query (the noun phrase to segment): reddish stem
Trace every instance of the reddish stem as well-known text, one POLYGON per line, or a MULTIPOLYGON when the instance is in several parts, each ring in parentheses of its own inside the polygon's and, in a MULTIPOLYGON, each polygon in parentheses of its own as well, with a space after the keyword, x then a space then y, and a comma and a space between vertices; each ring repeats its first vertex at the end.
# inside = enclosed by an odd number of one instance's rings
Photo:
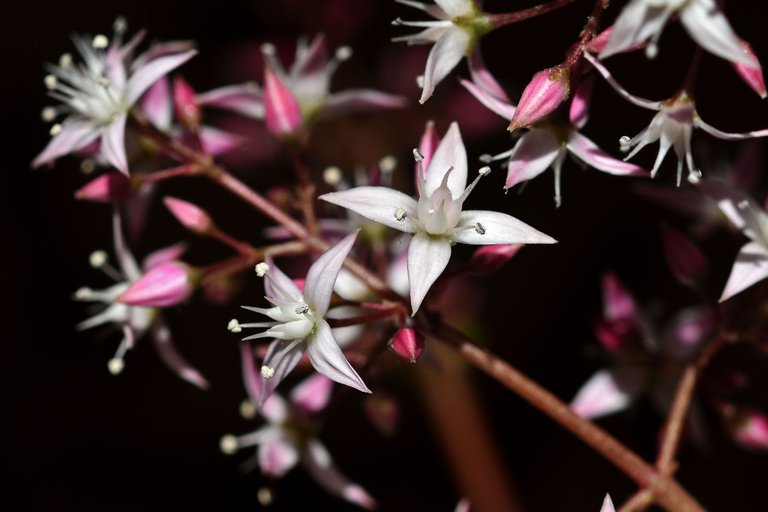
POLYGON ((552 1, 530 8, 508 13, 487 14, 489 24, 491 30, 532 18, 563 7, 575 2, 577 0, 552 0, 552 1))

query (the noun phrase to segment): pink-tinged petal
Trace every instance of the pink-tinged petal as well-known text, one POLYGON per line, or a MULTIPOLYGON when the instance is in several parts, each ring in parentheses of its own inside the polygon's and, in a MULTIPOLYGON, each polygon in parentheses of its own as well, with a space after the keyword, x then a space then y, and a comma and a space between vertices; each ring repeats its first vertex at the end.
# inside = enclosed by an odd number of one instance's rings
POLYGON ((239 114, 256 119, 264 119, 264 113, 263 94, 259 87, 253 83, 242 84, 227 86, 219 88, 197 95, 196 100, 199 106, 210 106, 230 110, 239 114))
POLYGON ((426 177, 419 174, 422 169, 426 174, 426 172, 441 140, 439 135, 435 129, 434 122, 430 120, 426 124, 425 129, 421 137, 418 148, 423 158, 420 166, 417 162, 415 176, 416 180, 422 180, 426 177))
POLYGON ((580 83, 576 91, 572 100, 569 112, 569 118, 571 122, 576 128, 581 129, 586 123, 588 119, 592 92, 595 80, 593 76, 588 76, 580 83))
POLYGON ((425 103, 432 95, 437 84, 447 76, 466 54, 471 42, 471 36, 466 30, 452 25, 442 35, 434 45, 429 54, 423 78, 423 85, 422 94, 419 100, 421 104, 425 103))
POLYGON ((294 369, 301 359, 304 353, 306 346, 304 340, 275 340, 268 347, 260 372, 262 375, 262 382, 259 399, 255 402, 259 406, 263 406, 266 400, 272 396, 273 392, 283 379, 294 369), (266 368, 270 369, 271 376, 268 379, 261 370, 266 368))
POLYGON ((295 77, 305 77, 309 75, 317 75, 327 73, 328 57, 328 52, 325 38, 323 34, 318 34, 308 46, 305 39, 301 38, 297 44, 295 58, 290 70, 290 76, 295 77))
POLYGON ((202 126, 199 131, 198 135, 202 144, 205 153, 211 156, 216 156, 224 154, 243 146, 247 139, 239 135, 208 126, 202 126))
POLYGON ((304 413, 309 414, 314 414, 318 413, 324 409, 330 400, 333 388, 333 382, 322 374, 317 373, 311 375, 295 387, 291 393, 291 401, 295 407, 304 413))
POLYGON ((129 287, 116 301, 126 304, 147 307, 169 307, 187 300, 194 290, 195 272, 188 266, 179 262, 165 262, 157 265, 148 270, 139 280, 132 283, 129 287))
POLYGON ((683 284, 690 286, 700 283, 707 274, 709 269, 708 261, 700 249, 692 242, 678 231, 668 227, 664 226, 662 230, 664 252, 668 267, 677 280, 683 284))
POLYGON ((279 429, 270 430, 271 435, 267 436, 259 445, 258 454, 259 467, 264 475, 275 478, 279 478, 295 466, 299 459, 299 454, 293 442, 287 438, 279 429))
POLYGON ((425 4, 425 3, 408 0, 394 0, 398 3, 412 7, 421 10, 425 12, 434 18, 441 20, 449 20, 450 18, 440 6, 436 4, 425 4))
POLYGON ((447 239, 439 238, 433 238, 427 235, 419 233, 412 238, 409 248, 407 265, 410 290, 411 307, 415 315, 431 287, 446 267, 449 261, 451 253, 451 244, 447 239))
POLYGON ((765 99, 768 95, 763 74, 762 68, 753 49, 750 44, 743 40, 740 41, 743 51, 756 65, 750 65, 739 62, 731 62, 732 66, 745 83, 757 93, 761 98, 765 99))
POLYGON ((612 34, 615 25, 611 25, 590 40, 587 45, 586 48, 587 51, 598 54, 602 52, 607 44, 612 34))
POLYGON ((365 186, 344 191, 328 193, 318 197, 323 200, 350 210, 376 222, 401 231, 410 232, 415 229, 412 224, 412 219, 417 219, 417 203, 415 199, 401 192, 384 187, 369 187, 365 186), (403 215, 398 215, 400 208, 403 215))
POLYGON ((534 178, 543 172, 553 163, 560 153, 561 147, 556 137, 547 129, 533 129, 520 138, 511 152, 507 170, 505 189, 513 187, 517 184, 534 178))
POLYGON ((402 96, 389 94, 375 90, 363 89, 349 89, 333 94, 327 98, 319 115, 320 118, 326 119, 339 117, 351 113, 402 108, 408 105, 408 99, 402 96))
POLYGON ((75 192, 75 197, 78 199, 104 203, 110 203, 124 200, 130 196, 132 192, 132 184, 130 179, 118 171, 111 171, 92 180, 75 192))
POLYGON ((435 0, 435 3, 447 14, 449 18, 455 18, 464 15, 472 15, 476 10, 474 0, 435 0))
MULTIPOLYGON (((501 86, 486 67, 478 45, 471 53, 468 59, 469 69, 472 83, 482 91, 488 94, 492 97, 501 102, 509 104, 510 100, 501 86)), ((511 116, 505 118, 511 120, 511 116)))
POLYGON ((165 323, 156 323, 152 330, 152 339, 159 355, 163 362, 175 373, 184 380, 202 389, 208 389, 209 385, 207 381, 176 349, 172 341, 170 331, 165 323))
POLYGON ((624 8, 615 23, 609 39, 599 56, 602 60, 615 54, 631 50, 662 31, 673 10, 662 2, 657 5, 652 5, 646 0, 633 0, 624 8))
POLYGON ((140 105, 142 110, 151 123, 161 130, 166 131, 170 129, 172 124, 172 106, 169 82, 167 78, 164 77, 152 84, 141 99, 140 105))
POLYGON ((509 215, 494 211, 468 210, 461 213, 459 224, 451 238, 456 242, 475 245, 510 244, 548 244, 557 243, 556 240, 521 221, 509 215))
POLYGON ((744 447, 751 450, 756 450, 763 451, 768 450, 768 418, 765 414, 751 412, 753 413, 747 413, 744 417, 737 419, 732 429, 735 440, 744 447))
POLYGON ((493 95, 484 90, 473 83, 462 78, 460 82, 471 94, 487 108, 498 115, 507 120, 511 120, 516 110, 514 106, 505 101, 498 99, 493 95))
POLYGON ((470 503, 468 499, 469 498, 462 498, 457 504, 454 510, 454 512, 470 512, 470 503))
POLYGON ((289 419, 289 407, 285 400, 278 394, 272 393, 264 402, 261 406, 260 411, 263 417, 273 425, 279 425, 285 422, 289 419))
POLYGON ((629 320, 633 322, 639 320, 639 316, 635 302, 633 298, 615 274, 607 272, 602 275, 603 315, 604 319, 610 322, 629 320))
POLYGON ((414 329, 410 327, 402 327, 395 333, 389 343, 389 345, 393 352, 401 358, 412 363, 416 363, 423 353, 425 348, 425 340, 424 336, 414 329))
POLYGON ((190 59, 197 54, 197 50, 189 50, 181 53, 163 56, 157 58, 148 62, 144 65, 135 70, 134 74, 130 77, 126 86, 125 95, 125 100, 128 105, 133 105, 151 85, 174 69, 178 67, 190 59))
POLYGON ((333 291, 334 284, 347 256, 355 243, 357 235, 357 230, 337 243, 320 256, 312 265, 309 270, 305 281, 304 292, 305 301, 318 317, 323 317, 328 309, 333 291))
POLYGON ((214 228, 214 224, 210 216, 204 210, 190 202, 168 196, 163 200, 166 207, 183 226, 192 232, 203 235, 208 233, 214 228))
POLYGON ((478 248, 473 254, 467 264, 467 267, 473 274, 481 276, 490 276, 499 270, 516 255, 523 245, 511 244, 499 244, 497 245, 488 245, 478 248))
POLYGON ((757 242, 748 242, 739 252, 723 292, 719 300, 722 302, 730 298, 760 281, 768 277, 768 250, 761 244, 757 242))
POLYGON ((636 368, 619 368, 621 369, 601 370, 594 374, 582 387, 577 393, 570 406, 575 413, 584 418, 592 419, 615 413, 625 409, 630 405, 645 382, 645 373, 636 368))
POLYGON ((160 264, 180 259, 187 249, 186 243, 181 242, 155 251, 146 256, 143 262, 143 268, 145 272, 160 264))
POLYGON ((136 281, 141 277, 142 273, 133 255, 128 248, 123 231, 122 224, 122 217, 119 208, 114 208, 112 217, 113 237, 113 242, 116 256, 119 262, 120 268, 129 281, 136 281))
POLYGON ((303 116, 298 102, 293 93, 280 76, 268 66, 265 66, 264 77, 264 102, 266 127, 273 133, 277 135, 294 134, 301 126, 303 122, 303 116))
POLYGON ((616 354, 626 351, 637 345, 641 340, 642 332, 640 323, 633 319, 624 319, 613 321, 607 321, 603 319, 596 319, 594 330, 594 335, 607 351, 616 354))
POLYGON ((737 133, 727 132, 718 129, 702 120, 700 117, 695 117, 694 122, 695 126, 715 137, 724 140, 742 140, 765 137, 768 137, 768 129, 755 130, 750 132, 737 133))
POLYGON ((317 371, 335 382, 345 385, 366 393, 371 392, 357 373, 347 360, 332 334, 330 326, 325 320, 318 320, 316 324, 316 330, 307 341, 307 352, 310 362, 317 371))
POLYGON ((618 159, 614 158, 602 150, 588 138, 573 130, 570 136, 567 143, 568 150, 591 167, 603 172, 614 175, 647 175, 648 171, 634 164, 618 159))
POLYGON ((249 399, 253 404, 257 404, 261 398, 262 388, 262 380, 260 372, 255 363, 253 347, 247 343, 240 344, 241 358, 241 365, 243 380, 249 399))
POLYGON ((660 110, 661 106, 661 102, 657 102, 634 96, 621 86, 613 77, 609 70, 593 56, 587 52, 583 54, 585 59, 589 61, 593 66, 616 92, 627 101, 637 106, 651 110, 660 110))
POLYGON ((70 117, 65 120, 61 126, 61 130, 51 140, 43 151, 36 157, 32 163, 32 168, 37 168, 41 166, 52 162, 62 156, 76 151, 86 146, 92 142, 101 134, 101 130, 97 124, 85 118, 74 118, 70 117))
POLYGON ((710 310, 690 308, 683 311, 676 316, 671 327, 665 335, 662 348, 678 360, 688 360, 699 348, 716 326, 715 319, 710 310))
POLYGON ((125 145, 125 127, 128 115, 122 114, 112 121, 105 130, 101 138, 101 154, 109 163, 122 173, 128 175, 128 166, 125 145))
POLYGON ((454 199, 462 195, 466 187, 468 167, 466 151, 457 122, 453 122, 435 152, 429 166, 426 170, 426 193, 431 196, 440 185, 449 168, 453 168, 447 185, 454 199))
POLYGON ((607 494, 606 493, 600 512, 615 512, 615 509, 611 499, 609 495, 607 494))
POLYGON ((744 51, 739 38, 734 32, 723 13, 719 8, 715 0, 697 0, 692 2, 687 2, 684 8, 679 13, 681 22, 691 37, 702 47, 708 51, 726 60, 755 68, 759 67, 759 63, 755 57, 744 51))
POLYGON ((349 502, 366 509, 373 509, 377 506, 375 501, 363 488, 347 479, 335 466, 327 449, 315 439, 310 439, 302 453, 302 464, 311 475, 315 481, 327 491, 349 502))
POLYGON ((296 301, 302 296, 303 292, 292 279, 282 272, 274 262, 269 254, 265 259, 269 267, 267 274, 268 278, 265 279, 264 284, 265 291, 267 296, 273 298, 296 301))
POLYGON ((180 77, 175 77, 173 84, 173 99, 174 109, 178 120, 185 126, 195 128, 199 125, 201 116, 200 110, 195 97, 195 91, 187 81, 180 77))
POLYGON ((757 204, 754 200, 742 191, 718 182, 702 181, 699 186, 707 196, 716 201, 719 209, 733 225, 751 239, 761 241, 768 240, 768 216, 757 204))
POLYGON ((545 118, 564 102, 570 96, 570 69, 564 65, 545 69, 535 74, 524 90, 507 130, 512 131, 527 127, 545 118))

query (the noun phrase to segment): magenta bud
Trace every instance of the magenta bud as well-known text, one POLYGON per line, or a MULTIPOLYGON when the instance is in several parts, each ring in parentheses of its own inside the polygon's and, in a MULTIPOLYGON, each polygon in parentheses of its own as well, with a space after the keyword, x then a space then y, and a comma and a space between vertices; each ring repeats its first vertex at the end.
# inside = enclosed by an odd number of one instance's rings
POLYGON ((201 115, 199 107, 195 98, 196 94, 194 90, 189 83, 180 77, 175 77, 173 84, 173 97, 174 109, 177 119, 185 126, 191 129, 195 129, 199 128, 201 115))
POLYGON ((552 112, 570 96, 570 70, 567 66, 561 65, 538 72, 533 77, 522 93, 519 103, 512 119, 507 129, 513 131, 529 126, 541 120, 552 112))
POLYGON ((409 327, 403 327, 398 330, 390 341, 390 345, 393 351, 400 357, 414 364, 420 358, 424 351, 425 345, 424 337, 414 329, 409 327))
POLYGON ((271 132, 279 136, 293 134, 301 127, 303 120, 301 109, 296 98, 280 76, 268 66, 265 66, 263 99, 264 103, 266 128, 271 132))
POLYGON ((524 246, 520 245, 511 245, 504 244, 500 245, 493 245, 483 246, 477 249, 471 257, 467 265, 470 271, 474 274, 481 276, 488 276, 498 271, 524 246))
POLYGON ((668 227, 664 227, 662 231, 664 252, 667 263, 672 273, 680 283, 690 286, 699 283, 706 274, 708 270, 708 262, 701 250, 687 238, 677 231, 668 227))
POLYGON ((110 202, 123 200, 130 196, 132 191, 132 184, 130 179, 122 173, 118 171, 111 171, 94 179, 74 193, 77 199, 99 202, 110 202))
POLYGON ((763 99, 768 96, 762 70, 756 55, 750 44, 742 40, 741 43, 744 53, 750 57, 758 66, 751 66, 738 62, 731 62, 732 66, 746 84, 751 88, 763 99))
POLYGON ((197 206, 189 202, 172 197, 167 197, 163 200, 165 205, 181 224, 192 232, 203 235, 208 234, 214 227, 214 223, 208 214, 203 210, 197 206))
POLYGON ((191 294, 194 289, 199 277, 198 271, 181 262, 175 261, 169 261, 155 266, 149 270, 138 280, 131 284, 127 290, 116 301, 130 305, 148 307, 166 307, 178 304, 186 300, 191 294))

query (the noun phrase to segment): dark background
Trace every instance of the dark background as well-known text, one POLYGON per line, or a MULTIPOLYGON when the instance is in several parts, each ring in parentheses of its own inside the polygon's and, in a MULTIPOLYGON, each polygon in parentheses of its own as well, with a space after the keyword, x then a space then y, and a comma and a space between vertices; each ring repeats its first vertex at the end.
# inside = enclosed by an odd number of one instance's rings
MULTIPOLYGON (((4 394, 2 452, 5 488, 0 503, 5 510, 247 510, 258 509, 255 492, 267 483, 256 472, 242 476, 236 468, 243 455, 231 459, 218 453, 218 440, 224 432, 243 433, 257 426, 237 416, 242 398, 237 341, 223 329, 239 303, 257 303, 260 292, 252 285, 230 306, 211 306, 198 299, 168 314, 179 349, 213 382, 212 390, 203 393, 169 374, 146 342, 129 355, 125 372, 115 379, 105 369, 117 339, 98 332, 77 333, 73 326, 88 313, 69 297, 79 287, 109 284, 86 264, 91 250, 111 248, 109 209, 73 201, 73 192, 86 181, 75 159, 65 157, 52 169, 30 170, 29 163, 46 144, 48 128, 38 119, 46 103, 43 64, 72 49, 71 33, 108 33, 115 16, 123 14, 132 31, 147 27, 150 39, 194 39, 201 53, 182 72, 200 90, 261 76, 257 44, 267 40, 289 45, 298 34, 325 32, 332 46, 349 43, 357 53, 341 69, 333 90, 359 85, 405 94, 414 102, 406 112, 364 115, 319 126, 314 136, 314 170, 334 163, 347 171, 392 153, 399 157, 398 178, 407 184, 410 151, 430 117, 443 132, 451 120, 459 118, 472 161, 481 153, 498 153, 511 146, 502 121, 485 112, 457 84, 454 76, 467 74, 463 64, 441 84, 426 106, 418 107, 414 76, 422 71, 428 49, 389 44, 388 38, 408 32, 389 26, 392 18, 418 19, 418 12, 390 1, 182 2, 45 2, 34 0, 12 4, 0 32, 2 53, 3 173, 0 206, 3 335, 1 357, 4 394)), ((529 184, 523 195, 500 193, 504 172, 495 172, 473 195, 473 205, 510 212, 561 241, 557 247, 525 250, 489 284, 490 294, 481 317, 486 332, 494 332, 493 349, 567 401, 602 361, 590 329, 600 307, 599 276, 604 269, 615 270, 642 302, 656 296, 674 308, 696 303, 696 297, 673 282, 659 250, 659 225, 662 218, 685 230, 687 221, 649 204, 634 193, 638 180, 615 178, 579 168, 568 160, 564 170, 564 206, 553 209, 551 171, 529 184)), ((365 421, 357 394, 341 393, 321 434, 342 469, 379 499, 382 510, 451 510, 459 497, 418 399, 413 369, 404 365, 388 385, 403 397, 403 419, 399 435, 384 439, 365 421)), ((618 503, 634 490, 630 481, 562 429, 482 375, 476 377, 502 453, 528 510, 597 511, 603 494, 610 491, 618 503)), ((683 447, 679 478, 711 510, 763 510, 768 499, 766 455, 743 452, 729 441, 712 411, 707 411, 712 438, 706 451, 683 447)), ((490 34, 482 43, 487 62, 514 99, 534 71, 559 63, 592 6, 583 1, 550 15, 490 34)), ((768 126, 768 110, 719 59, 704 58, 697 94, 701 116, 723 130, 742 131, 768 126)), ((633 91, 651 98, 670 97, 684 76, 693 45, 676 24, 665 31, 658 59, 649 63, 640 54, 618 58, 610 66, 633 91)), ((650 121, 648 113, 625 105, 602 83, 587 134, 613 153, 619 135, 634 135, 650 121)), ((191 183, 161 190, 197 200, 235 235, 257 244, 263 221, 220 191, 191 183)), ((647 459, 653 459, 660 417, 643 401, 628 412, 600 422, 647 459)), ((316 506, 323 510, 353 509, 321 492, 300 469, 274 484, 277 511, 316 506)), ((135 246, 139 256, 187 236, 158 204, 144 236, 135 246)), ((741 239, 722 234, 702 240, 713 263, 712 294, 720 290, 741 239)), ((733 27, 767 61, 768 43, 761 19, 742 2, 731 2, 733 27)), ((711 144, 709 137, 696 134, 696 157, 705 174, 744 149, 743 143, 711 144)), ((243 179, 273 185, 285 182, 289 167, 279 158, 273 163, 246 166, 243 179)), ((218 247, 194 239, 188 261, 202 265, 226 254, 218 247)), ((766 372, 764 356, 747 350, 751 371, 766 372)), ((488 2, 487 10, 500 12, 533 2, 488 2)), ((673 156, 660 171, 662 184, 669 185, 674 169, 673 156)), ((642 152, 637 161, 649 166, 655 155, 655 146, 642 152)))

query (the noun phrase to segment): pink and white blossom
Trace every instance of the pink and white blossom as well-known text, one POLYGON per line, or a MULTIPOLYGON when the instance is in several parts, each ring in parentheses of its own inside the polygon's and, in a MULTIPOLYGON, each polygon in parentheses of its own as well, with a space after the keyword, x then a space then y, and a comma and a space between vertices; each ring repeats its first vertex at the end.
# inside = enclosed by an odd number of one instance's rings
POLYGON ((243 306, 243 308, 269 317, 271 321, 252 323, 240 323, 233 319, 229 325, 230 331, 239 332, 248 328, 266 329, 259 333, 245 337, 243 341, 271 337, 274 341, 269 345, 261 369, 262 381, 258 403, 263 404, 276 387, 297 366, 306 350, 310 362, 318 372, 337 382, 367 393, 370 391, 344 355, 326 319, 335 282, 343 264, 355 241, 357 232, 347 236, 320 256, 310 268, 304 282, 303 291, 268 258, 267 262, 257 265, 257 274, 265 278, 266 299, 274 306, 270 308, 243 306))
MULTIPOLYGON (((426 171, 422 169, 417 178, 418 200, 398 191, 384 187, 362 187, 321 195, 321 199, 354 211, 362 216, 413 236, 408 251, 408 273, 412 311, 416 313, 430 288, 447 266, 453 243, 478 245, 541 243, 555 243, 554 239, 511 216, 498 212, 479 210, 463 211, 464 202, 480 179, 491 170, 485 166, 478 175, 467 187, 467 156, 458 125, 453 123, 436 150, 426 171)), ((416 159, 421 160, 421 154, 415 149, 416 159)))
POLYGON ((62 102, 58 107, 50 107, 51 119, 66 113, 66 117, 61 124, 55 124, 51 130, 53 138, 42 152, 33 160, 32 167, 38 167, 50 163, 62 156, 83 148, 99 139, 101 156, 119 171, 128 174, 128 163, 124 142, 126 125, 130 109, 155 82, 193 57, 197 52, 185 46, 169 48, 169 52, 154 48, 134 59, 132 53, 144 34, 140 33, 124 45, 122 39, 125 28, 125 22, 119 19, 115 26, 115 35, 111 44, 106 36, 98 35, 89 40, 80 36, 74 36, 74 42, 84 62, 81 66, 75 64, 70 54, 64 54, 57 64, 49 65, 45 83, 50 92, 50 96, 62 102))

